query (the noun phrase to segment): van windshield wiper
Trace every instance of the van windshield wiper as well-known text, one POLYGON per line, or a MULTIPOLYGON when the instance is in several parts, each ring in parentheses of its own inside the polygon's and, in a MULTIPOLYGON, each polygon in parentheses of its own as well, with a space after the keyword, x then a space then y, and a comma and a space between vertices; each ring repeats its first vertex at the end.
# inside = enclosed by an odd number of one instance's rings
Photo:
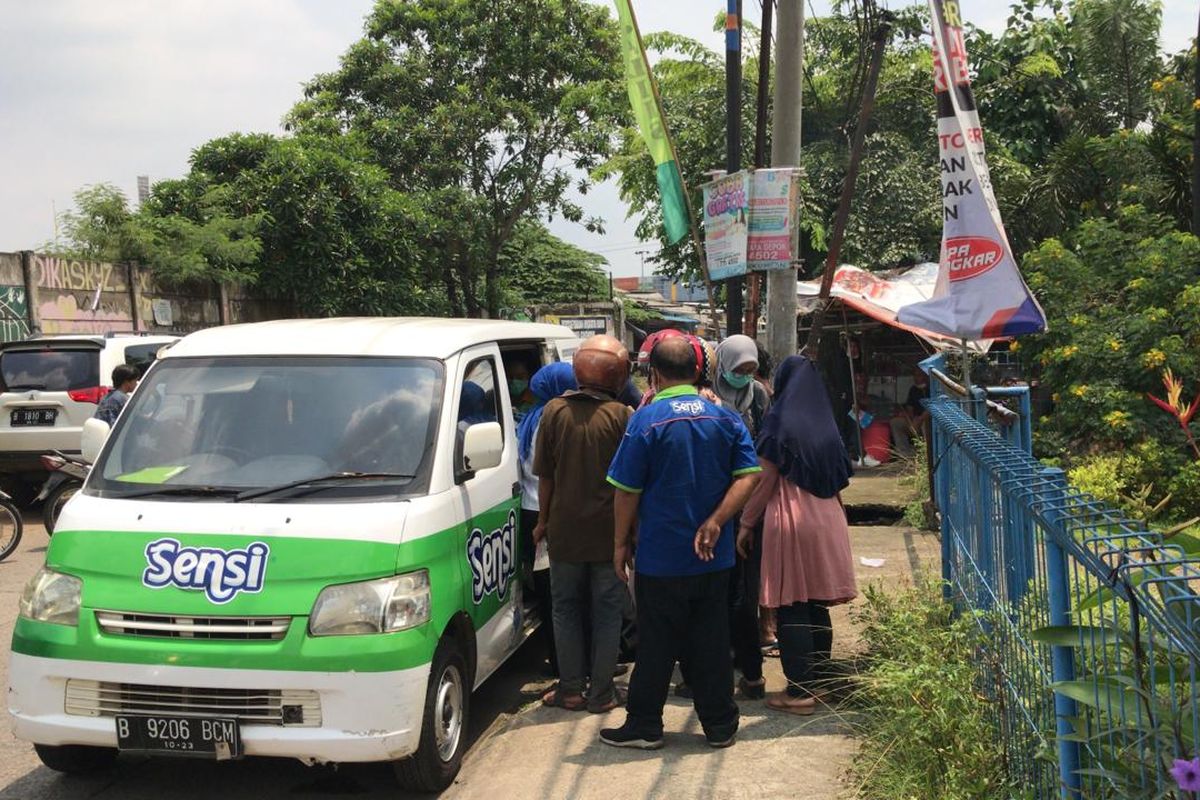
POLYGON ((46 385, 39 383, 26 383, 22 384, 11 384, 6 387, 6 391, 22 391, 35 390, 42 391, 46 389, 46 385))
POLYGON ((325 484, 336 482, 375 479, 413 479, 416 475, 394 472, 365 472, 344 471, 296 480, 273 486, 252 489, 240 492, 233 498, 233 502, 239 502, 269 495, 295 488, 305 487, 315 490, 321 488, 325 484))
POLYGON ((190 496, 237 497, 240 491, 236 488, 199 485, 156 485, 155 488, 118 495, 122 499, 127 499, 165 495, 190 496))

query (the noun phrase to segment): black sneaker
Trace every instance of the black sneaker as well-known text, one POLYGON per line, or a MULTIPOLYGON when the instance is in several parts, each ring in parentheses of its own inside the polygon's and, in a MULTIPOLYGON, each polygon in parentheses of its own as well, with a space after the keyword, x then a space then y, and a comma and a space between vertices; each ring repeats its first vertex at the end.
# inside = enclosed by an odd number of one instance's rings
POLYGON ((736 741, 736 729, 724 738, 714 738, 706 735, 706 740, 709 746, 720 749, 729 747, 736 741))
POLYGON ((600 730, 600 739, 603 743, 616 747, 621 747, 645 750, 654 750, 662 748, 664 744, 663 738, 661 734, 656 737, 649 737, 635 732, 626 725, 616 728, 609 728, 600 730))

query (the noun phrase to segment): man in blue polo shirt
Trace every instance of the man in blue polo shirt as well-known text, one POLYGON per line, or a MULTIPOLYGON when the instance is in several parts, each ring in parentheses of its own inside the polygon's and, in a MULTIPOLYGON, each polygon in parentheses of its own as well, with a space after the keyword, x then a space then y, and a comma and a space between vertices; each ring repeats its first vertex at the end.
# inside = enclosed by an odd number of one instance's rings
POLYGON ((629 690, 626 722, 619 728, 601 730, 601 741, 616 746, 655 750, 663 745, 662 714, 676 660, 687 665, 695 708, 710 746, 725 747, 732 744, 738 727, 738 708, 733 699, 733 678, 728 621, 728 583, 734 562, 734 533, 731 522, 752 493, 760 469, 751 438, 739 416, 701 398, 694 387, 696 364, 691 344, 682 337, 662 340, 652 351, 650 365, 659 391, 653 402, 634 414, 608 472, 608 481, 616 487, 614 564, 620 577, 627 580, 631 553, 630 541, 636 518, 638 531, 635 587, 639 644, 629 690))

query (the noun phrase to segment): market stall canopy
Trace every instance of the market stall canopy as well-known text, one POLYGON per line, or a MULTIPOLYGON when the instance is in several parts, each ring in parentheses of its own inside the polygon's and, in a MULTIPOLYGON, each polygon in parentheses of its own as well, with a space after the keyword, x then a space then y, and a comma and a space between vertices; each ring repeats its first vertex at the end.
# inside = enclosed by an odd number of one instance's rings
MULTIPOLYGON (((938 263, 926 262, 905 270, 874 273, 849 265, 841 265, 834 274, 831 296, 853 309, 894 328, 907 331, 925 340, 938 349, 960 349, 961 340, 898 322, 897 316, 899 309, 907 305, 928 300, 933 296, 938 274, 938 263)), ((820 287, 820 280, 797 282, 800 314, 808 314, 815 310, 820 287)), ((987 353, 993 339, 968 341, 968 348, 976 352, 987 353)))

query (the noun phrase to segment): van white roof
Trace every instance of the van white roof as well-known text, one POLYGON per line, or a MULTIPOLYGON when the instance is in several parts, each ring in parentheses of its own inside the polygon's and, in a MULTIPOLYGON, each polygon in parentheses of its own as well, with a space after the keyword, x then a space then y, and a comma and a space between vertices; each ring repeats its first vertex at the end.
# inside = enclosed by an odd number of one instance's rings
POLYGON ((571 339, 576 337, 570 329, 556 325, 502 321, 434 318, 381 318, 375 317, 283 320, 209 328, 189 335, 163 354, 164 358, 236 355, 346 355, 448 357, 467 347, 491 341, 542 339, 571 339))

